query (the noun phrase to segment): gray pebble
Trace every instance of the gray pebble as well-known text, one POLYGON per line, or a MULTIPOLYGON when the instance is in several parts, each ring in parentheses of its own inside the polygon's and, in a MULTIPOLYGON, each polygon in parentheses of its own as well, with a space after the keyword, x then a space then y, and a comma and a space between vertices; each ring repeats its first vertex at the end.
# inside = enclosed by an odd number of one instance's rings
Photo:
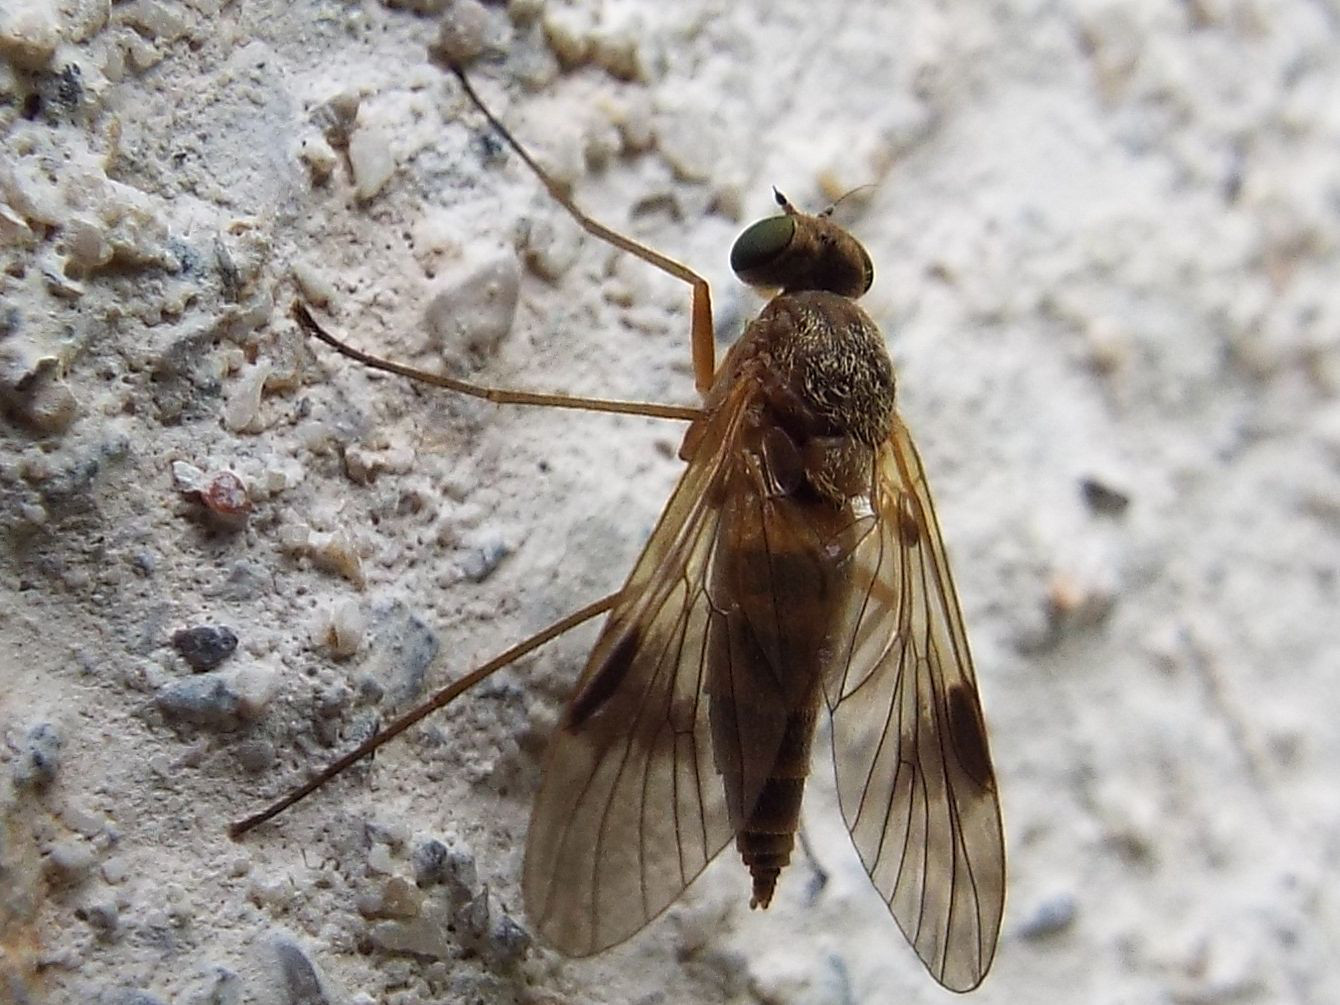
POLYGON ((52 724, 43 722, 31 728, 21 744, 18 755, 12 765, 12 776, 17 786, 39 789, 49 785, 60 766, 60 750, 62 743, 60 735, 52 724))
POLYGON ((272 945, 278 963, 282 983, 281 987, 286 1005, 330 1005, 330 1000, 322 989, 321 981, 312 962, 297 943, 286 937, 278 937, 273 940, 272 945))
POLYGON ((426 887, 444 882, 446 877, 448 850, 447 846, 437 839, 429 839, 419 844, 414 850, 412 860, 416 885, 426 887))
POLYGON ((1097 478, 1086 476, 1080 480, 1080 489, 1083 500, 1094 514, 1112 517, 1120 516, 1125 513, 1131 501, 1129 495, 1097 478))
POLYGON ((155 696, 156 706, 169 718, 223 731, 235 729, 239 725, 242 700, 230 682, 215 674, 207 674, 173 682, 160 688, 155 696))
POLYGON ((458 845, 447 845, 435 839, 429 839, 415 848, 412 857, 416 883, 421 887, 442 885, 446 887, 449 900, 454 905, 460 905, 473 899, 478 891, 479 885, 476 864, 472 852, 466 847, 458 845))
POLYGON ((197 671, 206 671, 216 667, 231 655, 237 648, 238 638, 232 630, 225 626, 202 625, 177 630, 172 637, 172 644, 192 668, 197 671))
POLYGON ((1078 906, 1075 897, 1068 893, 1062 893, 1043 900, 1019 926, 1019 934, 1022 938, 1030 940, 1042 939, 1060 932, 1069 927, 1074 921, 1078 911, 1078 906))
POLYGON ((439 653, 440 643, 431 628, 415 615, 410 615, 404 629, 404 634, 393 650, 398 657, 399 671, 395 689, 399 696, 406 700, 417 697, 423 689, 426 672, 439 653))
POLYGON ((377 628, 367 672, 382 682, 394 701, 398 703, 412 701, 422 693, 427 670, 439 653, 440 643, 432 629, 414 613, 398 605, 381 620, 377 628))
POLYGON ((531 944, 531 937, 525 929, 507 914, 502 914, 495 922, 489 934, 488 947, 490 957, 495 964, 506 967, 516 963, 523 959, 531 944))
POLYGON ((500 538, 494 537, 478 547, 467 550, 461 558, 462 573, 473 582, 481 582, 488 578, 508 555, 511 549, 500 538))

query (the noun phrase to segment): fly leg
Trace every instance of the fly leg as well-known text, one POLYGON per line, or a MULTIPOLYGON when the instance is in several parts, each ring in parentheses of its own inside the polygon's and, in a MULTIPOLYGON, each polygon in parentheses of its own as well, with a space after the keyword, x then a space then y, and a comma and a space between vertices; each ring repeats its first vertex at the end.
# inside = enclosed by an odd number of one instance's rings
POLYGON ((568 188, 545 171, 486 105, 474 89, 461 66, 447 59, 445 67, 458 78, 467 97, 485 117, 496 132, 538 178, 552 198, 560 204, 582 228, 595 237, 643 260, 660 270, 691 285, 692 289, 692 312, 691 345, 696 389, 704 395, 711 386, 715 370, 714 346, 710 288, 706 280, 688 267, 618 232, 589 216, 572 200, 568 188))
POLYGON ((484 679, 528 653, 590 619, 608 611, 618 602, 620 595, 616 593, 594 602, 553 624, 440 690, 425 702, 408 712, 327 767, 310 780, 262 810, 230 825, 228 834, 235 839, 287 809, 436 710, 444 707, 484 679))
POLYGON ((290 314, 305 333, 327 344, 345 356, 368 367, 499 404, 517 404, 555 407, 611 413, 644 415, 658 418, 692 420, 699 418, 704 413, 698 408, 650 403, 587 398, 555 394, 530 392, 486 387, 402 364, 366 353, 336 338, 320 326, 303 303, 295 301, 290 314))

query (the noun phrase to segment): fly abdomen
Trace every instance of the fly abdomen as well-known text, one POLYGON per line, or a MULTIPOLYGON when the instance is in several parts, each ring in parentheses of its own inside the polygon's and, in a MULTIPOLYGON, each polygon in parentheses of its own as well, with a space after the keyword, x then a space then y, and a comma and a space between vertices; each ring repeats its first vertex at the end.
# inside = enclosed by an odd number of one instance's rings
POLYGON ((752 876, 753 884, 751 907, 768 907, 779 875, 789 862, 797 828, 805 783, 809 768, 811 743, 815 726, 816 708, 797 710, 789 717, 771 776, 764 782, 743 827, 737 832, 736 845, 752 876))

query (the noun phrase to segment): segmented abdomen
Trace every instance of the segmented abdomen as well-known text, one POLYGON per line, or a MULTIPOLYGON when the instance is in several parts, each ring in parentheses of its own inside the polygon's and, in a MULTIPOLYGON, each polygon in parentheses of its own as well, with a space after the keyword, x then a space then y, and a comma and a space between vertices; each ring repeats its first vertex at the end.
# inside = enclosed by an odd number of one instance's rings
POLYGON ((816 709, 794 713, 787 721, 781 747, 771 776, 766 780, 745 823, 736 836, 736 846, 753 879, 751 907, 767 907, 772 897, 779 874, 789 862, 799 818, 816 720, 816 709))

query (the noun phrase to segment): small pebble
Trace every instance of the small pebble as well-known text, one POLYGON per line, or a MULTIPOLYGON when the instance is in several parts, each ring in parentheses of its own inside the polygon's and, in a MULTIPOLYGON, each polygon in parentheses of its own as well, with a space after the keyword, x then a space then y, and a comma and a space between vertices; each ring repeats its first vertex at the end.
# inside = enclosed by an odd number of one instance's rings
POLYGON ((466 66, 482 53, 486 45, 489 26, 489 13, 478 0, 454 0, 442 21, 436 42, 430 49, 430 54, 448 65, 466 66))
POLYGON ((525 263, 529 269, 537 275, 551 282, 555 282, 562 278, 576 262, 581 248, 579 232, 565 221, 560 224, 553 217, 539 216, 525 224, 521 232, 525 263))
POLYGON ((440 281, 425 310, 425 320, 429 331, 440 349, 451 355, 467 350, 478 356, 490 356, 512 329, 517 308, 521 270, 515 251, 501 250, 464 268, 440 281))
POLYGON ((1068 893, 1061 893, 1046 899, 1036 906, 1030 916, 1023 921, 1018 930, 1020 936, 1025 939, 1038 940, 1059 933, 1072 925, 1078 912, 1078 905, 1074 896, 1068 893))
POLYGON ((118 885, 126 880, 129 874, 129 868, 124 859, 119 857, 112 857, 102 863, 101 870, 103 880, 112 885, 118 885))
POLYGON ((510 553, 511 549, 499 534, 493 533, 479 534, 479 544, 467 549, 460 561, 463 574, 474 583, 482 582, 490 576, 510 553))
POLYGON ((21 745, 11 768, 14 782, 17 786, 41 789, 50 784, 60 766, 60 751, 62 740, 59 733, 51 723, 40 723, 29 730, 21 745))
POLYGON ((369 918, 413 918, 419 915, 424 895, 412 884, 402 877, 391 877, 376 892, 360 898, 358 907, 361 914, 369 918))
POLYGON ((449 850, 446 845, 436 839, 429 839, 420 843, 413 852, 412 859, 416 884, 421 887, 426 887, 444 882, 447 876, 449 850))
POLYGON ((283 908, 293 894, 293 887, 286 876, 267 876, 253 875, 248 886, 248 898, 257 904, 275 909, 283 908))
POLYGON ((278 534, 280 547, 293 554, 308 556, 317 567, 340 575, 359 586, 364 585, 365 580, 360 553, 353 537, 348 531, 342 529, 328 533, 317 532, 305 523, 297 522, 281 525, 278 534))
POLYGON ((360 95, 354 91, 344 91, 334 96, 314 110, 312 117, 313 121, 322 131, 324 137, 331 147, 337 150, 347 149, 356 122, 361 100, 360 95))
POLYGON ((387 615, 379 626, 372 646, 373 654, 366 666, 367 672, 383 683, 394 702, 405 702, 415 698, 422 693, 428 669, 438 657, 441 645, 436 633, 416 614, 398 606, 387 615))
POLYGON ((262 427, 260 419, 260 407, 265 382, 271 371, 273 365, 267 360, 262 359, 250 367, 233 385, 225 405, 223 419, 225 428, 234 432, 259 432, 262 427))
POLYGON ((350 138, 348 149, 348 155, 354 178, 357 198, 361 201, 369 201, 379 193, 389 180, 397 167, 391 139, 379 123, 360 122, 350 138))
POLYGON ((488 954, 496 965, 505 966, 513 965, 523 959, 530 947, 532 940, 528 932, 505 912, 495 922, 489 934, 488 945, 488 954))
POLYGON ((246 486, 238 476, 230 471, 222 470, 207 475, 200 491, 201 500, 212 513, 226 521, 241 522, 252 507, 246 486))
POLYGON ((269 662, 258 662, 245 667, 236 674, 233 685, 239 700, 239 712, 244 719, 254 720, 259 718, 278 690, 279 682, 279 670, 269 662))
POLYGON ((243 559, 238 561, 230 567, 225 578, 205 587, 205 595, 233 602, 253 601, 272 590, 274 586, 274 582, 269 572, 258 563, 243 559))
POLYGON ((507 11, 510 18, 519 23, 528 23, 534 21, 544 12, 545 0, 508 0, 507 11))
POLYGON ((550 4, 543 12, 543 27, 545 39, 549 47, 564 67, 570 69, 580 65, 589 59, 592 44, 593 14, 587 10, 568 6, 558 7, 550 4))
POLYGON ((342 658, 353 655, 362 644, 367 628, 367 621, 358 602, 351 598, 343 598, 335 603, 329 614, 321 640, 334 656, 342 658))
POLYGON ((27 0, 27 2, 6 3, 0 10, 0 55, 26 70, 37 71, 45 69, 61 40, 59 6, 52 0, 27 0))
POLYGON ((235 729, 240 724, 242 700, 230 680, 216 673, 208 673, 167 684, 159 689, 155 696, 155 705, 169 718, 223 731, 235 729))
POLYGON ((146 2, 142 2, 126 4, 122 13, 126 22, 134 27, 147 38, 171 41, 181 37, 187 30, 185 18, 171 5, 152 2, 146 2))
POLYGON ((172 637, 172 644, 190 667, 197 671, 212 670, 235 652, 238 642, 236 634, 226 626, 202 625, 177 630, 172 637))
POLYGON ((395 446, 382 449, 373 449, 358 445, 351 445, 344 450, 345 472, 354 483, 366 485, 371 484, 383 471, 401 475, 411 470, 415 461, 415 455, 412 449, 407 446, 395 446))
POLYGON ((330 1005, 330 1001, 322 987, 322 982, 310 958, 296 942, 285 936, 273 938, 271 945, 277 961, 282 982, 281 989, 285 996, 283 1000, 288 1005, 330 1005))
POLYGON ((431 900, 425 903, 423 915, 410 919, 391 919, 379 921, 371 926, 368 935, 373 944, 391 952, 406 953, 429 959, 442 959, 452 952, 454 939, 448 929, 451 922, 446 915, 442 904, 431 900))
POLYGON ((15 387, 4 386, 4 398, 11 411, 39 436, 57 436, 67 431, 79 414, 78 402, 69 387, 60 376, 53 360, 49 365, 40 364, 15 387))
MULTIPOLYGON (((339 158, 324 136, 309 136, 302 141, 298 155, 307 167, 313 185, 322 186, 326 184, 339 164, 339 158)), ((295 277, 304 289, 304 296, 307 292, 302 278, 295 269, 295 277)))
POLYGON ((71 840, 55 844, 49 850, 46 857, 47 872, 57 884, 72 885, 79 883, 85 878, 95 862, 95 852, 86 841, 79 840, 71 840))
POLYGON ((1094 477, 1083 477, 1080 483, 1081 495, 1092 512, 1098 515, 1121 516, 1129 506, 1130 496, 1094 477))
POLYGON ((305 259, 296 259, 290 267, 305 301, 317 307, 327 307, 336 297, 335 287, 319 268, 305 259))
POLYGON ((644 80, 647 76, 637 34, 627 30, 616 30, 601 33, 595 36, 591 55, 592 61, 617 79, 625 81, 644 80))
POLYGON ((392 855, 388 847, 378 843, 369 851, 367 866, 373 873, 388 874, 394 872, 395 866, 392 855))
POLYGON ((171 468, 175 489, 184 494, 193 494, 198 493, 202 490, 205 480, 205 474, 203 470, 196 466, 185 461, 177 460, 172 463, 171 468))

